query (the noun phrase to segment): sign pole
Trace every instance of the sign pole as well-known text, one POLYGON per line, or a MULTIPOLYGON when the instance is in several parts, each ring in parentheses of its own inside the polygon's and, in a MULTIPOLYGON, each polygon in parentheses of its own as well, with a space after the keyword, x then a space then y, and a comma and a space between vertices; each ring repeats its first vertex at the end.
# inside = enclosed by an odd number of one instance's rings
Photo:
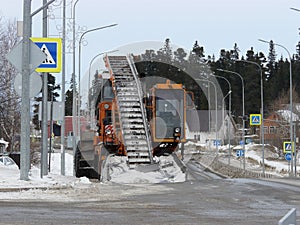
MULTIPOLYGON (((41 178, 43 178, 43 176, 48 174, 47 156, 48 136, 48 126, 47 128, 48 122, 47 114, 48 108, 47 100, 48 94, 48 74, 44 72, 45 73, 42 73, 43 84, 42 93, 42 138, 41 159, 41 178)), ((46 6, 43 10, 43 37, 47 37, 47 8, 46 6)), ((47 4, 47 0, 43 0, 43 5, 47 4)))
POLYGON ((61 92, 62 104, 62 109, 63 117, 61 127, 61 175, 65 175, 65 49, 66 29, 66 0, 63 0, 63 22, 62 45, 62 88, 61 92))

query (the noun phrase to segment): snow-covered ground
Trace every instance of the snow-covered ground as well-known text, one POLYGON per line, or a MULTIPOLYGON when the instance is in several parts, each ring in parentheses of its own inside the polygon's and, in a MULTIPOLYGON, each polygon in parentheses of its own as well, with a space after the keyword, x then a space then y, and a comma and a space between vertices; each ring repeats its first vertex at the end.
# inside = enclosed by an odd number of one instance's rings
MULTIPOLYGON (((279 151, 282 151, 273 146, 266 144, 264 147, 264 163, 267 173, 274 174, 278 176, 289 176, 289 174, 291 167, 290 161, 285 160, 284 155, 279 151)), ((260 144, 250 143, 245 145, 245 149, 246 167, 247 170, 258 171, 262 171, 262 145, 260 144)), ((243 149, 243 146, 239 145, 231 145, 231 165, 238 167, 241 167, 242 163, 243 157, 237 157, 236 152, 243 149)), ((207 144, 189 143, 188 148, 194 153, 206 151, 208 147, 207 144)), ((228 157, 229 147, 228 145, 218 146, 219 157, 220 155, 219 160, 226 162, 228 161, 228 157)), ((300 172, 300 159, 298 154, 296 161, 297 161, 297 169, 298 175, 300 172)), ((212 153, 214 153, 215 147, 212 148, 212 153)))
MULTIPOLYGON (((79 178, 73 177, 73 155, 68 153, 65 154, 65 176, 61 175, 61 153, 52 153, 50 166, 51 170, 46 176, 41 177, 41 173, 39 168, 33 165, 29 174, 29 181, 20 180, 20 172, 18 168, 6 166, 0 166, 0 189, 13 188, 18 188, 45 187, 43 188, 52 187, 68 187, 77 186, 81 184, 85 185, 91 183, 86 177, 79 178)), ((129 184, 140 183, 162 183, 185 182, 185 175, 173 160, 172 155, 167 157, 156 158, 157 161, 160 161, 159 165, 159 170, 156 169, 147 171, 143 170, 132 170, 128 168, 125 157, 111 157, 112 159, 109 164, 109 181, 106 182, 129 184)))
MULTIPOLYGON (((289 175, 290 167, 291 167, 290 162, 290 161, 285 160, 284 156, 278 153, 282 150, 278 150, 275 146, 265 145, 264 150, 264 164, 267 169, 268 172, 276 174, 280 176, 289 175)), ((250 143, 250 144, 245 145, 245 153, 246 151, 245 157, 255 162, 259 165, 263 164, 262 163, 262 146, 263 145, 259 144, 250 143)), ((297 169, 298 173, 300 173, 299 160, 299 158, 296 159, 297 163, 297 169)), ((242 146, 236 146, 232 149, 242 149, 242 146)))
MULTIPOLYGON (((19 188, 29 188, 40 187, 49 188, 54 187, 59 188, 89 185, 92 183, 86 178, 77 178, 73 176, 73 157, 71 153, 66 153, 66 171, 65 176, 62 176, 60 170, 61 165, 60 158, 61 157, 60 153, 51 153, 51 172, 42 178, 38 167, 32 166, 29 176, 29 181, 20 180, 20 172, 18 169, 5 166, 0 166, 0 189, 19 188)), ((121 157, 114 157, 109 166, 110 182, 113 183, 134 184, 139 183, 154 183, 177 182, 185 182, 185 175, 177 165, 176 163, 172 163, 172 156, 168 156, 171 157, 156 158, 156 160, 160 161, 160 170, 150 170, 145 172, 145 170, 129 170, 126 164, 126 160, 121 157)), ((269 147, 265 147, 265 158, 264 162, 268 172, 274 173, 280 176, 287 176, 290 169, 288 161, 279 158, 275 151, 271 151, 269 147)), ((247 168, 255 170, 259 169, 260 164, 262 160, 261 153, 261 145, 249 144, 245 146, 247 162, 247 168)), ((186 151, 192 151, 197 152, 197 148, 203 148, 203 146, 197 145, 187 145, 186 151)), ((239 161, 239 159, 234 155, 236 149, 241 149, 241 146, 232 146, 232 163, 234 160, 239 161)), ((226 150, 229 146, 220 146, 219 149, 220 154, 226 154, 226 150)), ((297 171, 300 172, 299 159, 297 161, 297 171)), ((189 159, 184 159, 186 163, 189 159)))
POLYGON ((79 183, 85 184, 91 182, 86 178, 82 178, 80 179, 73 177, 73 155, 66 153, 66 176, 60 175, 60 162, 61 164, 60 157, 60 153, 51 153, 51 172, 47 175, 41 178, 40 169, 34 166, 31 167, 29 174, 29 180, 27 181, 20 180, 20 170, 13 166, 6 166, 0 165, 0 178, 1 176, 0 185, 0 189, 13 188, 20 188, 43 187, 63 187, 75 185, 79 183))

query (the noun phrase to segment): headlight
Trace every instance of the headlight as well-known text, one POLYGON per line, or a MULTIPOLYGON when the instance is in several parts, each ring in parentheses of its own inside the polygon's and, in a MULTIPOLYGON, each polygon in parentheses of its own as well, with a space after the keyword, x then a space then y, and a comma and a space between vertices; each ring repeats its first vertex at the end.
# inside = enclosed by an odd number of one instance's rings
POLYGON ((176 133, 180 133, 181 130, 180 127, 176 127, 175 129, 174 127, 174 132, 176 133))

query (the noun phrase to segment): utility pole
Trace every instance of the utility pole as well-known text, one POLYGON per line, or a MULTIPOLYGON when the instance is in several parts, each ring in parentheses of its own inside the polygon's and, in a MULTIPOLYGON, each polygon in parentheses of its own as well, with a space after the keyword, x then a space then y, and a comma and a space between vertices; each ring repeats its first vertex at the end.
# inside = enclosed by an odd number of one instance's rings
POLYGON ((30 85, 30 70, 29 66, 30 62, 30 46, 31 24, 31 0, 24 0, 23 5, 23 33, 22 56, 22 93, 21 116, 21 122, 22 120, 21 127, 21 156, 20 163, 21 167, 20 174, 20 180, 29 180, 28 176, 30 167, 30 107, 30 99, 29 95, 30 85))
MULTIPOLYGON (((30 158, 30 75, 33 71, 31 70, 34 68, 45 59, 44 57, 45 55, 40 50, 36 51, 34 47, 30 47, 32 43, 30 39, 31 35, 32 17, 56 0, 51 0, 37 10, 31 14, 31 0, 23 0, 23 30, 22 51, 21 58, 22 62, 20 68, 17 66, 21 64, 14 65, 21 71, 22 75, 22 91, 21 118, 21 145, 20 149, 21 153, 20 166, 21 166, 20 175, 20 180, 29 180, 30 158)), ((17 50, 15 52, 10 54, 9 58, 12 57, 10 62, 15 62, 14 58, 17 50)))

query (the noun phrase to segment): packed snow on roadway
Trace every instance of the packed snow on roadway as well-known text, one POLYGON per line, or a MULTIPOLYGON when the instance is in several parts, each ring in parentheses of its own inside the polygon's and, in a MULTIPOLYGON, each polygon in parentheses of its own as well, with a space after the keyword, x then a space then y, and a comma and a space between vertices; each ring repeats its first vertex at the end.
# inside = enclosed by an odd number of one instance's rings
POLYGON ((184 182, 186 179, 186 175, 180 167, 181 166, 177 165, 172 155, 167 156, 154 157, 154 164, 146 165, 138 165, 133 169, 129 169, 127 162, 127 157, 115 156, 109 156, 106 165, 105 171, 102 171, 104 180, 113 182, 118 183, 165 183, 184 182))

